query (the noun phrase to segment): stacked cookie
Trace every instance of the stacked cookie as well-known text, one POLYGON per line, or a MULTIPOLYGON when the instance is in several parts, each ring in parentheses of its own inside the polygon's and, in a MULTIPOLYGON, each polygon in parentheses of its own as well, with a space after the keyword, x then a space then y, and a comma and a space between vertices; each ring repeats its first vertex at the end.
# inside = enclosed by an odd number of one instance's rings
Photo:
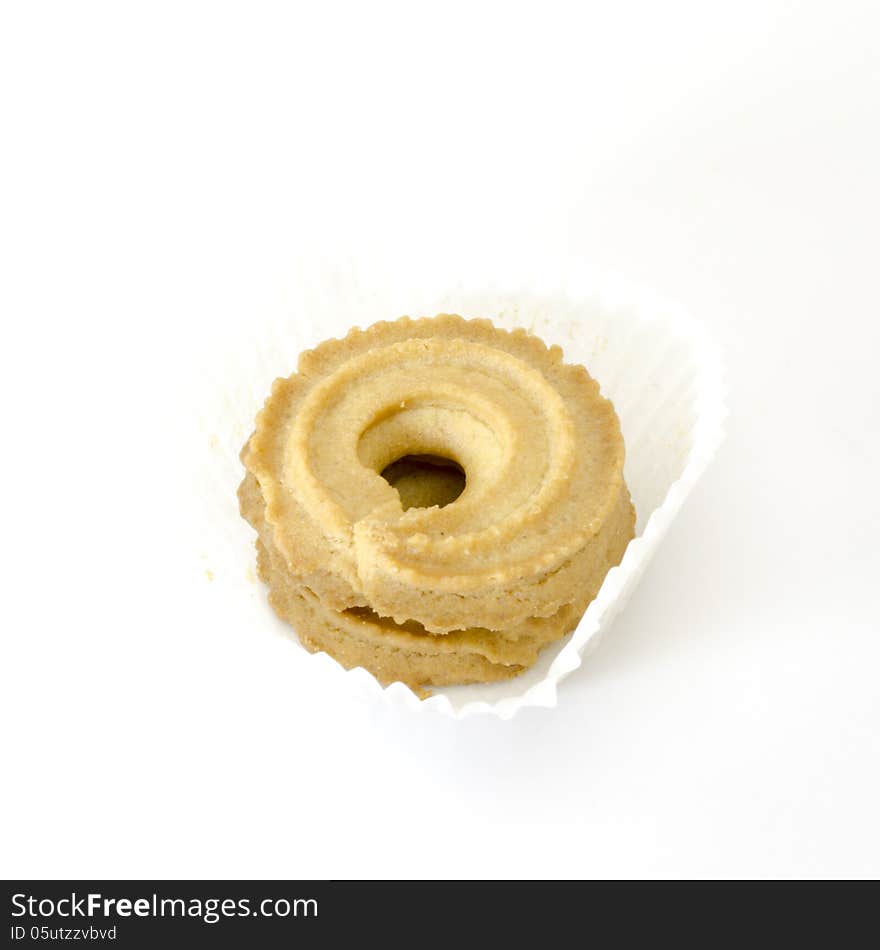
POLYGON ((400 679, 422 694, 427 686, 491 681, 513 676, 534 663, 542 647, 570 632, 633 536, 634 513, 623 477, 623 443, 614 409, 582 367, 563 364, 561 351, 522 331, 501 331, 487 321, 446 316, 381 323, 302 354, 296 375, 276 381, 241 457, 247 472, 239 492, 242 514, 257 531, 258 566, 276 612, 293 626, 306 648, 328 652, 347 667, 364 666, 384 684, 400 679))

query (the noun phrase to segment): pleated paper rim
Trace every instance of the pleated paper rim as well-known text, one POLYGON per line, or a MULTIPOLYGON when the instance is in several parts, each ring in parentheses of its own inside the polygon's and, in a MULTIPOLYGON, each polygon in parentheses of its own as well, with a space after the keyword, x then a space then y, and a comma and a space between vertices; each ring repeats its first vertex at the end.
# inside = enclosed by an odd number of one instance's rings
MULTIPOLYGON (((686 499, 714 457, 724 438, 724 422, 727 416, 723 364, 719 347, 712 341, 702 326, 679 308, 646 292, 626 288, 609 290, 583 298, 564 295, 569 306, 582 302, 594 308, 598 300, 602 310, 634 310, 639 324, 660 325, 676 342, 685 344, 695 371, 696 391, 694 395, 695 417, 687 460, 680 477, 671 484, 662 503, 650 515, 643 531, 629 545, 621 564, 609 571, 599 593, 541 680, 524 688, 521 694, 504 696, 495 701, 473 700, 456 707, 442 688, 422 701, 400 681, 384 687, 362 667, 346 670, 326 653, 311 654, 312 662, 328 663, 347 676, 354 692, 421 714, 436 713, 458 719, 487 714, 508 720, 524 707, 555 707, 558 702, 558 685, 577 669, 608 628, 634 587, 686 499)), ((509 689, 516 679, 500 684, 509 689)))

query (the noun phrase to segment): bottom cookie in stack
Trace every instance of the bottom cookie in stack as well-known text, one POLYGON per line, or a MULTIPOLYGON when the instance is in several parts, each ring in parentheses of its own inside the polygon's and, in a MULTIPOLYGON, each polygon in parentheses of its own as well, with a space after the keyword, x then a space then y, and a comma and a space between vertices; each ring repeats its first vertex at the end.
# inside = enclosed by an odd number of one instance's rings
MULTIPOLYGON (((508 630, 498 631, 476 628, 433 635, 413 620, 402 625, 362 607, 338 611, 329 608, 308 588, 291 580, 284 562, 272 543, 271 532, 264 518, 264 505, 257 481, 250 475, 242 484, 239 494, 242 514, 257 531, 258 575, 269 587, 269 602, 279 617, 295 629, 302 644, 312 652, 326 651, 347 669, 361 666, 371 671, 384 686, 400 680, 422 697, 429 695, 427 687, 498 681, 516 676, 534 663, 543 647, 573 631, 593 594, 578 602, 566 605, 550 618, 531 618, 508 630)), ((447 472, 437 472, 429 462, 423 467, 418 461, 389 476, 405 479, 405 485, 396 484, 403 498, 436 505, 440 496, 447 497, 452 490, 447 472)))

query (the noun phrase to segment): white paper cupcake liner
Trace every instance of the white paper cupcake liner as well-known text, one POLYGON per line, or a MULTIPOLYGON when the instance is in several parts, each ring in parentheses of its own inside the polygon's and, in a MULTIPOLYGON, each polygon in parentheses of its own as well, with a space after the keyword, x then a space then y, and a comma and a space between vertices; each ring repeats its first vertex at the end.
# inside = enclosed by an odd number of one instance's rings
MULTIPOLYGON (((384 688, 364 669, 346 671, 326 654, 310 654, 301 647, 291 662, 331 664, 346 683, 367 696, 423 713, 437 712, 459 718, 483 712, 508 719, 524 706, 556 706, 558 683, 578 668, 623 606, 683 502, 721 444, 726 413, 720 353, 697 323, 674 307, 643 292, 604 287, 600 296, 551 293, 452 290, 434 294, 399 283, 366 287, 351 278, 314 283, 288 305, 290 316, 271 325, 243 325, 236 357, 205 382, 201 426, 206 446, 202 496, 205 540, 213 563, 222 564, 222 582, 240 590, 240 597, 254 597, 254 534, 239 516, 235 491, 244 473, 238 455, 274 379, 294 372, 298 353, 327 338, 344 335, 353 325, 366 326, 378 320, 449 312, 468 317, 487 317, 503 328, 524 327, 564 349, 566 361, 583 363, 616 407, 626 446, 625 475, 637 513, 636 534, 619 566, 609 572, 600 591, 573 633, 543 651, 536 665, 517 678, 494 684, 442 688, 422 702, 401 682, 384 688)), ((259 613, 269 625, 275 618, 261 588, 259 613)), ((242 631, 245 636, 260 636, 259 629, 242 631)))

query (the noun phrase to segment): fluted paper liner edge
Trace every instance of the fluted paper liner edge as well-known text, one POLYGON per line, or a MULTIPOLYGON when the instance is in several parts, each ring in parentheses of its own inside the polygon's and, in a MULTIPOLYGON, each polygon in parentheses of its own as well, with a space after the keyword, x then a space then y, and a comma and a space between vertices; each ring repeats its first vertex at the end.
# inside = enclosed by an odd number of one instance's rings
MULTIPOLYGON (((487 317, 503 328, 523 327, 564 348, 566 361, 583 363, 618 411, 626 447, 625 475, 637 513, 636 534, 619 566, 612 569, 574 632, 543 651, 536 665, 517 678, 499 683, 436 689, 430 699, 420 700, 400 682, 384 688, 363 668, 346 671, 327 655, 304 651, 290 661, 331 664, 360 694, 421 713, 433 712, 460 718, 483 713, 508 719, 525 706, 555 707, 559 682, 577 670, 622 609, 681 506, 723 441, 726 412, 722 363, 719 351, 698 323, 675 306, 643 291, 615 287, 584 296, 560 291, 545 292, 456 289, 434 294, 400 284, 365 287, 351 280, 309 284, 286 318, 270 326, 243 323, 238 355, 231 366, 205 380, 205 399, 198 423, 215 447, 205 463, 213 468, 202 500, 207 541, 223 547, 223 556, 237 567, 223 576, 253 579, 254 550, 241 528, 235 493, 243 472, 238 453, 275 378, 294 371, 298 353, 331 336, 342 336, 354 325, 364 327, 377 320, 451 312, 467 317, 487 317)), ((274 615, 263 596, 267 619, 274 615)))

